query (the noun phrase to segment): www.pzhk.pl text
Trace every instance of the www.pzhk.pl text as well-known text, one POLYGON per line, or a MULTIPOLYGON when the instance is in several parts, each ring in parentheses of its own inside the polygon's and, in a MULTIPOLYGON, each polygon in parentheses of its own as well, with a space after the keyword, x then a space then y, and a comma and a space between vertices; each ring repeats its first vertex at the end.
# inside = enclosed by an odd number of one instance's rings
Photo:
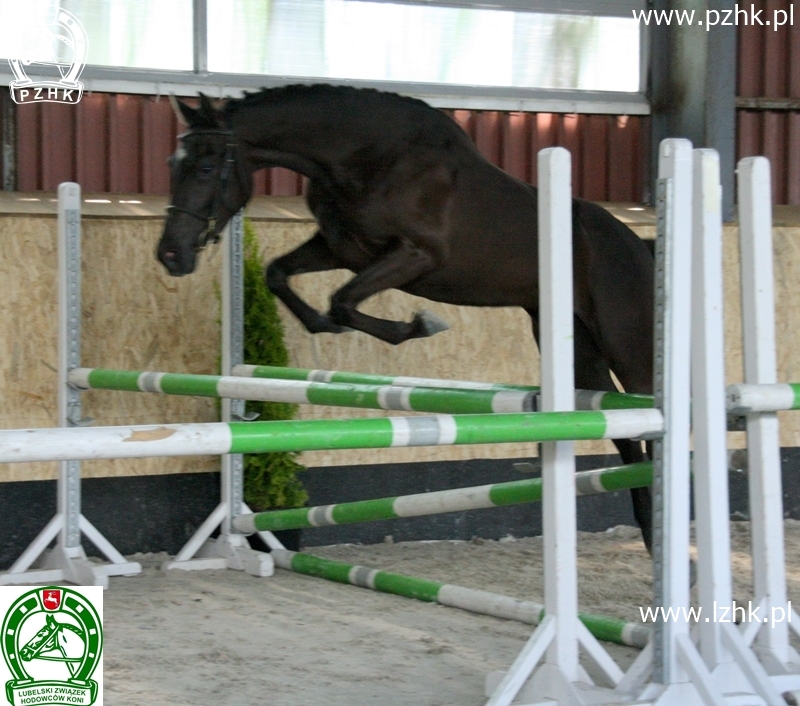
POLYGON ((633 16, 638 23, 661 25, 705 26, 708 32, 712 27, 723 26, 771 26, 775 32, 781 27, 794 24, 794 6, 792 2, 788 10, 774 9, 771 18, 765 9, 756 9, 755 5, 751 4, 748 9, 746 5, 740 7, 737 3, 733 9, 723 10, 706 10, 704 16, 694 10, 632 10, 633 16))

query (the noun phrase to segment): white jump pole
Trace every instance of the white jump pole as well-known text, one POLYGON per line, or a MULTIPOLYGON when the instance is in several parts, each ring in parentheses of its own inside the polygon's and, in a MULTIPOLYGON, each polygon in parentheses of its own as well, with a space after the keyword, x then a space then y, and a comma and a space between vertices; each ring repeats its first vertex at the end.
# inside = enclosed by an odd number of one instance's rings
MULTIPOLYGON (((783 692, 800 690, 800 657, 789 641, 789 627, 800 631, 800 617, 788 608, 785 575, 782 486, 778 419, 775 411, 746 414, 752 549, 755 603, 760 608, 760 615, 770 619, 769 623, 750 622, 745 634, 778 690, 783 692), (783 620, 773 622, 771 618, 783 612, 783 620)), ((739 202, 744 370, 745 384, 771 385, 776 383, 776 356, 770 172, 768 160, 762 156, 741 159, 738 164, 738 198, 739 202)))
POLYGON ((784 700, 730 618, 733 601, 732 593, 727 448, 727 426, 725 396, 721 188, 719 158, 716 150, 698 149, 693 152, 693 177, 692 330, 692 396, 693 404, 695 525, 698 557, 697 570, 698 595, 701 617, 696 629, 701 654, 714 679, 717 690, 727 698, 749 698, 751 703, 763 702, 775 706, 783 706, 784 700), (707 622, 701 616, 712 617, 707 622))
MULTIPOLYGON (((250 512, 243 503, 243 456, 239 454, 226 454, 221 457, 221 499, 219 504, 172 561, 166 562, 162 568, 189 570, 228 569, 243 570, 252 575, 262 577, 271 576, 274 572, 274 563, 270 554, 251 549, 245 537, 231 529, 232 518, 243 512, 250 512), (218 527, 220 531, 218 538, 212 539, 211 535, 218 527)), ((230 375, 234 365, 242 365, 244 340, 243 216, 240 211, 231 220, 222 239, 222 326, 221 375, 230 375)), ((244 418, 244 401, 225 398, 221 402, 222 422, 228 422, 244 418)), ((273 548, 284 548, 271 533, 260 533, 273 548)))
MULTIPOLYGON (((79 585, 93 585, 108 586, 108 577, 114 575, 133 575, 142 571, 137 562, 128 562, 113 546, 81 513, 81 481, 79 461, 66 460, 59 463, 57 514, 7 572, 0 574, 0 585, 31 583, 56 583, 64 581, 79 585), (106 557, 110 563, 100 564, 89 562, 81 543, 81 533, 85 534, 106 557), (56 545, 51 550, 47 546, 57 537, 56 545)), ((81 308, 81 192, 79 184, 68 182, 59 185, 57 231, 58 273, 58 384, 57 396, 58 426, 65 427, 84 426, 88 421, 82 419, 80 393, 68 385, 67 375, 71 368, 80 366, 81 308)))

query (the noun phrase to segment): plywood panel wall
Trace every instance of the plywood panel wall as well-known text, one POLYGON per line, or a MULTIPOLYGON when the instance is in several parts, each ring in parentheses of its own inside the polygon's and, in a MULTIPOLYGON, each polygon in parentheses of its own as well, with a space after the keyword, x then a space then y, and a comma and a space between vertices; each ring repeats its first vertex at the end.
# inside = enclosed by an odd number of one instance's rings
MULTIPOLYGON (((159 219, 84 219, 83 355, 84 365, 214 374, 219 362, 219 277, 222 257, 204 255, 197 274, 178 279, 168 277, 152 256, 163 224, 159 219)), ((450 323, 450 331, 394 347, 360 333, 309 335, 285 309, 282 313, 292 366, 531 384, 538 382, 538 357, 526 313, 513 309, 478 309, 438 304, 393 291, 366 302, 365 312, 408 321, 419 308, 428 308, 450 323)), ((55 425, 56 305, 55 218, 27 216, 0 216, 0 237, 4 254, 0 261, 0 393, 5 403, 0 409, 0 428, 41 427, 55 425)), ((219 419, 215 400, 91 390, 84 394, 84 412, 100 424, 202 422, 219 419)), ((777 321, 779 341, 779 380, 800 381, 800 290, 800 228, 775 228, 777 321)), ((535 444, 507 444, 490 446, 400 449, 306 453, 301 460, 310 466, 475 458, 517 458, 535 454, 535 444)), ((725 227, 727 378, 732 382, 741 379, 737 233, 735 227, 725 227)), ((186 458, 96 461, 84 465, 85 476, 175 473, 217 469, 218 458, 186 458)), ((255 222, 264 259, 282 254, 311 235, 314 224, 305 221, 255 222)), ((320 308, 326 308, 329 294, 348 277, 346 273, 300 276, 295 282, 299 293, 320 308)), ((57 473, 54 464, 0 465, 0 481, 51 478, 57 473)), ((343 409, 300 407, 299 418, 370 416, 378 412, 343 409)), ((783 446, 800 446, 800 416, 784 415, 781 428, 783 446)), ((579 453, 606 453, 612 449, 608 442, 580 443, 579 453)), ((742 434, 733 434, 729 440, 731 446, 742 445, 742 434)), ((652 237, 652 226, 638 228, 645 237, 652 237)))

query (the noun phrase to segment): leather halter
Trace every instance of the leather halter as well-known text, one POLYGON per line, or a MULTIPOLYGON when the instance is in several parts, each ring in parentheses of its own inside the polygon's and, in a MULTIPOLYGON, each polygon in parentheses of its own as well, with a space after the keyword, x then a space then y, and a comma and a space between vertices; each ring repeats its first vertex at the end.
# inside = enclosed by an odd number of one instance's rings
POLYGON ((171 205, 166 207, 168 212, 175 211, 186 214, 205 223, 205 228, 199 235, 194 251, 200 252, 210 243, 217 244, 220 240, 221 236, 217 229, 219 207, 222 203, 225 191, 236 163, 235 154, 237 144, 232 138, 234 133, 230 130, 214 129, 201 129, 190 131, 177 136, 182 141, 194 136, 215 135, 225 136, 226 140, 223 166, 216 184, 214 202, 211 215, 207 216, 181 206, 171 205))

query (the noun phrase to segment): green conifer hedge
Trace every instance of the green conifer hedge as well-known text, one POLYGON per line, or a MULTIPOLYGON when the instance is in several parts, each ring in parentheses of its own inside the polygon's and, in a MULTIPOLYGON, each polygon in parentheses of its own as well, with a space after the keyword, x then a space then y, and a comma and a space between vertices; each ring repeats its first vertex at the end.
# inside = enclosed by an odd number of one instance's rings
MULTIPOLYGON (((286 366, 289 360, 284 341, 284 330, 280 320, 274 295, 268 290, 264 278, 264 266, 259 255, 256 235, 250 220, 244 219, 244 363, 256 365, 286 366)), ((295 453, 284 452, 264 454, 249 454, 244 456, 244 501, 254 510, 264 510, 274 508, 290 508, 302 506, 307 500, 307 494, 297 476, 305 468, 297 462, 295 453)), ((261 420, 285 420, 293 418, 298 406, 286 403, 248 401, 245 408, 248 413, 256 412, 261 420)))

